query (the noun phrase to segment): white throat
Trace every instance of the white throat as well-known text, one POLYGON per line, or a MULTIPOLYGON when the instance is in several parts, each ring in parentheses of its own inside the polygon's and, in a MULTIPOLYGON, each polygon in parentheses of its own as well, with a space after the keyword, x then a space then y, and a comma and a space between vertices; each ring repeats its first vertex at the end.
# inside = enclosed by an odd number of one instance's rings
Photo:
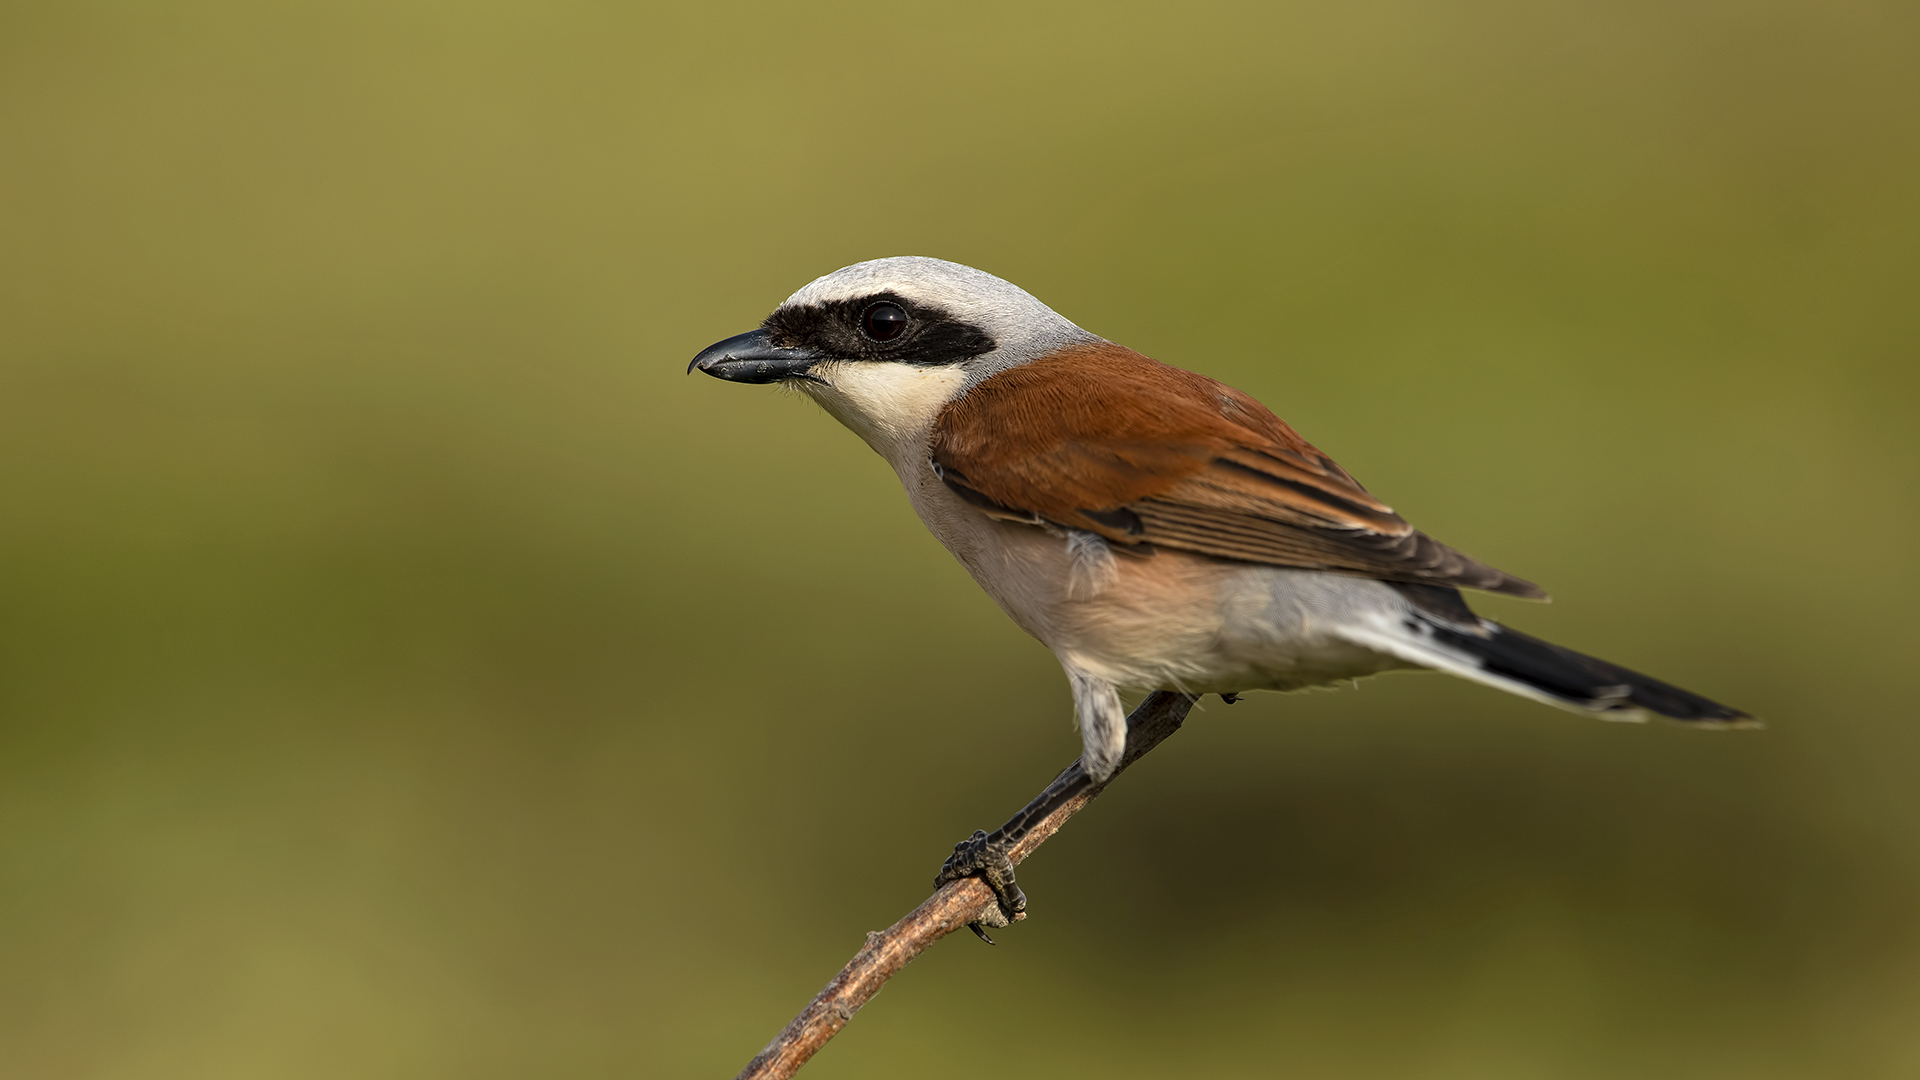
POLYGON ((921 367, 893 362, 835 360, 814 365, 809 371, 813 379, 799 381, 800 388, 897 468, 924 459, 929 432, 941 409, 965 390, 969 378, 960 366, 921 367))

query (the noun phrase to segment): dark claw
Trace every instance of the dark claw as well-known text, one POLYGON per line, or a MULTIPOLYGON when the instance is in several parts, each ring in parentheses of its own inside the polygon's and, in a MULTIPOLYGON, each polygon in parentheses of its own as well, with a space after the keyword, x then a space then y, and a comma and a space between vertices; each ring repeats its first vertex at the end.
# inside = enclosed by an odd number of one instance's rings
MULTIPOLYGON (((1002 919, 1010 922, 1027 908, 1027 900, 1015 881, 1014 870, 1008 855, 1013 843, 1005 841, 995 844, 984 830, 977 830, 972 836, 956 845, 953 853, 944 863, 934 882, 935 888, 959 879, 977 876, 995 892, 1002 919)), ((976 926, 975 932, 985 936, 976 926)))
POLYGON ((982 928, 978 922, 967 924, 968 929, 972 931, 976 936, 989 945, 993 945, 997 944, 982 928))
POLYGON ((1226 705, 1231 705, 1236 703, 1240 695, 1237 693, 1226 693, 1219 695, 1221 699, 1226 705))

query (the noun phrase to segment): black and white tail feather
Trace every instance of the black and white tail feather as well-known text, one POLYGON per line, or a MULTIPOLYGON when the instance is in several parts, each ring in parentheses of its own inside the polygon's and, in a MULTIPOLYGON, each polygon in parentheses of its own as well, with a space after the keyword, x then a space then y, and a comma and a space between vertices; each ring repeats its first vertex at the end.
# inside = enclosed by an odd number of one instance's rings
POLYGON ((1696 694, 1630 670, 1499 625, 1474 615, 1456 588, 1396 583, 1394 587, 1409 599, 1409 607, 1396 623, 1354 629, 1349 635, 1359 642, 1414 663, 1568 710, 1611 720, 1644 721, 1650 713, 1705 728, 1749 728, 1761 726, 1755 718, 1696 694))

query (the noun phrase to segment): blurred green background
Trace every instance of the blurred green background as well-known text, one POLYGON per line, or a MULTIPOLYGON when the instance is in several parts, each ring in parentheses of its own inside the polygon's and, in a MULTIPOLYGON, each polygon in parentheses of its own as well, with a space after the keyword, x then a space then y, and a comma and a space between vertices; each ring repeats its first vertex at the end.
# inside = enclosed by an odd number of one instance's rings
POLYGON ((809 1068, 809 1077, 1909 1077, 1920 1074, 1920 734, 1913 707, 1920 520, 1920 9, 1905 2, 1513 2, 1143 6, 78 2, 0 7, 0 1075, 29 1079, 731 1076, 874 930, 916 904, 953 841, 1000 820, 1077 753, 1063 678, 923 531, 879 458, 801 399, 683 375, 686 361, 824 271, 875 255, 938 254, 1007 276, 1093 331, 1254 392, 1429 532, 1554 591, 1554 607, 1485 601, 1491 615, 1762 714, 1762 734, 1594 723, 1439 676, 1391 676, 1346 692, 1210 705, 1022 871, 1035 915, 990 950, 963 935, 915 962, 809 1068))

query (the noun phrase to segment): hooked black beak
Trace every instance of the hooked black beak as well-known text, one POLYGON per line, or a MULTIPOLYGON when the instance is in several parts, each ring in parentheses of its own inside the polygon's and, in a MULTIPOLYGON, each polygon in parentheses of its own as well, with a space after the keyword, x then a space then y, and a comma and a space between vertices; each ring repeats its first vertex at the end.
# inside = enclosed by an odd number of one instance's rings
POLYGON ((688 372, 698 369, 710 375, 731 381, 760 384, 804 375, 813 364, 826 358, 822 354, 803 348, 783 348, 775 346, 765 330, 757 330, 721 341, 700 352, 689 365, 688 372))

